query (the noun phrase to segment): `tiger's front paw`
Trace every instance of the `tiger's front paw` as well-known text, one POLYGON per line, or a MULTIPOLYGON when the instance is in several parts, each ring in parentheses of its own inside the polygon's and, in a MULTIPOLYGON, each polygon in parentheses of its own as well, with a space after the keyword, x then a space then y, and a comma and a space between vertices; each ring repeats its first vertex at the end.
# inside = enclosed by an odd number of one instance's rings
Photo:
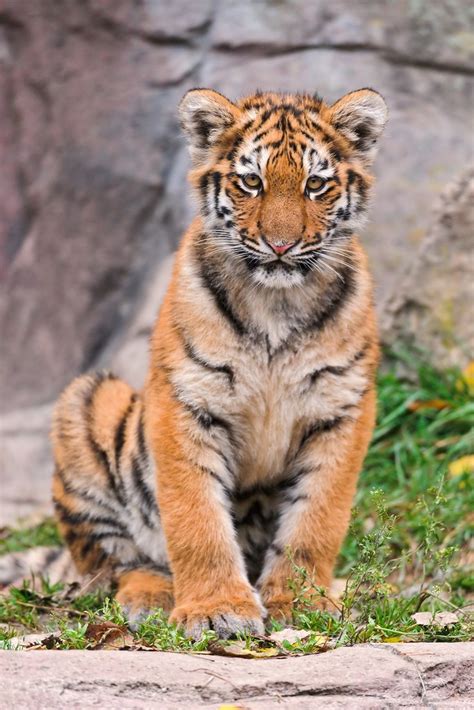
POLYGON ((219 637, 225 639, 240 633, 249 633, 253 635, 264 634, 264 625, 262 619, 262 611, 258 605, 248 600, 224 600, 224 601, 204 603, 191 601, 176 607, 170 617, 170 622, 175 622, 184 627, 187 637, 199 640, 203 632, 209 630, 214 630, 219 637))

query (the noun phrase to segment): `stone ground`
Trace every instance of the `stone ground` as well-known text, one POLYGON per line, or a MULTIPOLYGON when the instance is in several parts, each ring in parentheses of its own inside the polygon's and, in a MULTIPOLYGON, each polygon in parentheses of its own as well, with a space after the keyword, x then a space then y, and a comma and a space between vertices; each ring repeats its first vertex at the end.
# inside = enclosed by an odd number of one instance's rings
POLYGON ((362 645, 311 656, 268 660, 231 659, 205 655, 195 656, 156 652, 86 651, 60 651, 0 652, 0 676, 2 680, 2 707, 21 709, 89 708, 102 707, 175 709, 180 708, 217 710, 223 705, 234 704, 243 710, 345 708, 370 710, 381 708, 470 708, 474 706, 474 644, 464 643, 362 645))

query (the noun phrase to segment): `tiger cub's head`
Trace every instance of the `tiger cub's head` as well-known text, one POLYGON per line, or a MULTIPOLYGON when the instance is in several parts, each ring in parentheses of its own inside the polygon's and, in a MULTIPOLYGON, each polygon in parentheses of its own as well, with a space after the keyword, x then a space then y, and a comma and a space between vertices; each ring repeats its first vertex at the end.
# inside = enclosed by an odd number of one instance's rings
POLYGON ((186 94, 180 105, 181 124, 188 138, 193 166, 189 177, 198 194, 207 237, 216 247, 228 252, 229 257, 244 262, 253 280, 265 286, 281 288, 302 284, 309 274, 337 268, 347 257, 344 246, 354 229, 360 225, 366 212, 372 179, 367 170, 374 156, 377 142, 387 120, 387 107, 381 95, 368 88, 349 93, 330 106, 316 96, 258 93, 234 103, 215 91, 207 89, 193 89, 186 94))

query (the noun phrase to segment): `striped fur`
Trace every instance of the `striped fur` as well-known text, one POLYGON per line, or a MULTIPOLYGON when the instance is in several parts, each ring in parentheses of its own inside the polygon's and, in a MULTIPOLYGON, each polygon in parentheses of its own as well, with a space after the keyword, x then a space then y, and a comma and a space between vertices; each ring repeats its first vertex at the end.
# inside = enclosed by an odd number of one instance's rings
POLYGON ((382 97, 368 89, 351 93, 330 107, 316 97, 258 94, 233 104, 215 91, 197 89, 187 93, 180 108, 183 127, 189 141, 194 165, 189 178, 199 198, 200 212, 182 240, 171 281, 152 338, 149 374, 142 395, 109 374, 79 377, 59 399, 52 431, 56 465, 53 493, 60 527, 80 573, 108 569, 118 582, 118 596, 133 623, 155 605, 174 610, 171 617, 195 637, 211 626, 223 637, 239 631, 261 632, 264 614, 290 616, 292 599, 287 582, 293 571, 285 550, 306 567, 317 584, 329 586, 334 563, 347 528, 355 485, 373 428, 375 407, 374 375, 379 354, 367 260, 354 232, 365 216, 372 178, 367 170, 387 115, 382 97))

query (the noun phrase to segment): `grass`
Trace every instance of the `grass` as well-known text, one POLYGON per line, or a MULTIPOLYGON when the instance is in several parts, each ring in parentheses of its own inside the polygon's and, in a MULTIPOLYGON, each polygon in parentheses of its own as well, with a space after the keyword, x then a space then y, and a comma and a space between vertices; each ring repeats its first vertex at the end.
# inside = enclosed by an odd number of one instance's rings
POLYGON ((37 546, 53 546, 62 544, 60 536, 55 523, 51 518, 33 527, 22 529, 7 530, 0 534, 0 555, 15 552, 19 552, 37 546))
MULTIPOLYGON (((198 642, 187 640, 180 629, 168 624, 160 609, 130 634, 117 604, 102 594, 77 595, 77 590, 49 585, 44 579, 39 593, 27 584, 0 597, 0 647, 10 648, 19 630, 52 634, 44 644, 54 648, 152 648, 168 651, 225 653, 232 655, 264 656, 285 653, 312 653, 336 646, 369 641, 467 641, 474 637, 473 619, 474 577, 468 550, 473 531, 474 490, 473 461, 474 445, 474 404, 469 385, 457 371, 439 371, 425 364, 419 365, 416 382, 397 374, 406 356, 396 358, 391 369, 379 376, 379 406, 377 427, 358 487, 350 533, 345 541, 338 564, 337 576, 347 579, 340 598, 328 602, 328 611, 313 611, 307 597, 325 595, 311 582, 304 568, 295 568, 293 587, 295 602, 294 626, 301 634, 281 640, 242 638, 235 642, 219 642, 211 631, 198 642), (414 616, 420 612, 430 612, 428 619, 414 616), (449 623, 438 613, 450 611, 449 623)), ((58 544, 58 535, 53 523, 49 521, 30 530, 10 530, 0 541, 0 554, 39 545, 58 544)), ((275 622, 271 623, 274 632, 282 628, 275 622)))

